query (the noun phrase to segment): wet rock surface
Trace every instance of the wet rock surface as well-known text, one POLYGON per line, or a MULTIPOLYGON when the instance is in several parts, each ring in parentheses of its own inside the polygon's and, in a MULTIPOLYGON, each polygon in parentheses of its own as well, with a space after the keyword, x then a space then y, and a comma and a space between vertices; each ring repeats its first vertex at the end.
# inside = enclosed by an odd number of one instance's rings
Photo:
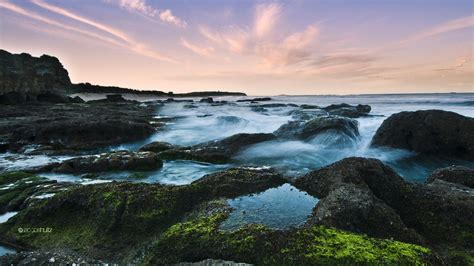
POLYGON ((324 110, 328 112, 329 114, 334 115, 342 116, 352 118, 357 118, 361 117, 368 116, 371 110, 371 106, 359 104, 360 105, 354 106, 342 103, 344 104, 335 104, 322 108, 324 110))
POLYGON ((34 205, 22 211, 5 223, 0 225, 1 242, 14 246, 26 248, 44 248, 48 249, 63 248, 71 249, 87 256, 102 258, 123 259, 128 256, 146 242, 151 241, 154 237, 174 223, 180 220, 186 212, 192 211, 195 206, 209 200, 236 196, 242 193, 253 193, 265 190, 277 184, 281 184, 285 181, 281 176, 268 170, 244 169, 234 169, 213 175, 209 175, 189 185, 181 186, 167 186, 155 184, 136 184, 124 182, 120 183, 114 182, 103 184, 81 186, 65 191, 45 200, 43 204, 34 205), (48 227, 53 228, 52 234, 22 234, 17 231, 18 226, 25 227, 48 227), (219 186, 230 189, 214 189, 219 186))
POLYGON ((159 157, 163 159, 170 160, 182 159, 183 160, 193 160, 214 163, 227 163, 231 161, 231 157, 247 146, 258 143, 275 139, 277 137, 273 134, 261 133, 254 134, 240 133, 221 140, 213 141, 193 146, 176 149, 172 149, 159 153, 159 157))
MULTIPOLYGON (((322 199, 314 210, 311 222, 320 222, 325 225, 358 232, 364 232, 370 235, 388 237, 416 243, 426 243, 444 252, 443 245, 449 245, 463 252, 472 252, 474 239, 471 233, 474 226, 474 192, 471 188, 439 180, 426 184, 414 184, 406 182, 392 170, 376 159, 348 158, 308 174, 295 181, 295 186, 322 199), (371 223, 375 227, 365 227, 371 223)), ((444 256, 451 257, 450 253, 444 256)))
POLYGON ((7 212, 18 211, 26 208, 44 199, 62 191, 75 186, 74 184, 66 183, 60 183, 54 180, 49 180, 45 178, 35 176, 31 174, 22 172, 11 172, 9 173, 4 173, 0 174, 0 214, 7 212))
POLYGON ((428 184, 437 180, 442 180, 448 182, 460 184, 474 189, 474 169, 469 168, 464 166, 452 166, 448 167, 435 170, 427 179, 428 184))
POLYGON ((116 151, 115 152, 105 153, 95 156, 79 157, 63 161, 63 162, 47 165, 36 170, 36 172, 44 172, 48 171, 62 173, 94 173, 112 171, 120 171, 135 170, 140 171, 155 170, 162 167, 163 163, 158 157, 156 153, 150 152, 140 152, 116 151))
POLYGON ((69 254, 66 252, 60 252, 62 251, 54 252, 28 251, 25 251, 12 254, 8 254, 0 257, 0 264, 3 265, 105 265, 105 262, 85 257, 78 254, 69 254))
POLYGON ((284 138, 308 139, 324 132, 328 132, 329 131, 337 133, 341 133, 350 138, 355 138, 359 136, 358 125, 358 121, 348 118, 341 117, 335 116, 320 116, 312 119, 306 122, 298 121, 291 121, 286 124, 281 126, 274 134, 279 137, 284 138))
POLYGON ((156 142, 152 142, 145 145, 140 148, 139 151, 145 151, 158 153, 161 152, 175 148, 175 146, 169 143, 165 142, 155 141, 156 142))
POLYGON ((152 106, 144 107, 134 103, 125 103, 68 104, 40 104, 8 105, 2 106, 2 112, 0 112, 0 141, 9 144, 7 149, 15 151, 26 145, 34 144, 47 145, 56 150, 87 150, 142 139, 152 134, 156 130, 150 123, 156 109, 152 106))
POLYGON ((405 112, 398 113, 391 116, 382 123, 372 140, 372 146, 385 146, 413 151, 426 154, 439 154, 458 157, 466 160, 474 161, 474 118, 466 117, 453 112, 438 110, 425 110, 427 111, 405 112))

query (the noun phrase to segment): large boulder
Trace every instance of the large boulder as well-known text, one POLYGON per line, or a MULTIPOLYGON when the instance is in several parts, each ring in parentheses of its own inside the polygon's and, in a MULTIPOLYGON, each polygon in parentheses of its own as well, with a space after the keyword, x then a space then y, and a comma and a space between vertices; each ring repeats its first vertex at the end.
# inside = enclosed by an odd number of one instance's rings
POLYGON ((361 233, 365 233, 371 236, 381 238, 393 238, 407 242, 416 243, 423 243, 422 237, 413 230, 408 229, 396 211, 374 195, 370 189, 359 187, 353 184, 347 184, 339 187, 331 191, 328 196, 319 201, 315 208, 308 222, 310 224, 319 224, 344 230, 361 233))
POLYGON ((436 180, 442 180, 448 182, 460 184, 474 189, 474 169, 469 168, 464 166, 449 166, 451 167, 441 168, 436 170, 428 177, 427 182, 430 183, 434 182, 436 180))
POLYGON ((438 110, 425 110, 427 111, 405 112, 394 114, 384 121, 377 131, 372 140, 372 146, 385 146, 413 151, 425 154, 444 155, 453 156, 469 160, 474 160, 474 118, 466 117, 453 112, 438 110))
POLYGON ((321 169, 311 172, 295 181, 295 186, 322 200, 315 207, 310 221, 356 232, 363 232, 375 237, 394 238, 399 240, 419 243, 421 238, 407 227, 394 209, 388 203, 400 201, 403 197, 403 193, 409 186, 391 169, 376 159, 352 158, 347 158, 321 169))
POLYGON ((244 133, 239 133, 221 140, 212 141, 190 147, 186 147, 177 149, 172 149, 159 153, 160 158, 168 160, 192 160, 213 163, 227 163, 231 161, 231 158, 246 147, 258 143, 275 139, 277 137, 273 134, 261 133, 252 134, 244 133))
POLYGON ((96 156, 79 157, 45 166, 38 170, 39 171, 48 170, 53 172, 66 173, 92 173, 112 171, 118 171, 135 170, 142 171, 153 170, 161 168, 163 164, 156 154, 152 152, 141 152, 118 151, 114 152, 106 153, 96 156))
POLYGON ((415 184, 406 182, 391 169, 376 159, 355 158, 348 158, 318 170, 314 171, 296 180, 293 185, 321 199, 322 205, 314 209, 312 221, 348 230, 364 232, 370 235, 388 237, 413 242, 425 241, 433 246, 447 257, 452 257, 452 254, 472 254, 474 239, 472 232, 474 225, 474 189, 465 186, 436 179, 432 182, 427 184, 415 184), (411 235, 416 239, 409 239, 409 231, 416 230, 416 234, 411 235), (375 226, 368 229, 367 225, 375 226))
POLYGON ((310 139, 321 133, 329 132, 343 135, 351 139, 355 139, 359 136, 358 125, 357 121, 349 118, 334 116, 320 116, 312 119, 306 122, 298 121, 291 121, 283 125, 273 133, 277 136, 283 138, 293 138, 307 140, 305 139, 310 139))
POLYGON ((12 104, 19 103, 32 99, 36 99, 36 96, 44 94, 65 94, 71 85, 67 70, 62 65, 57 58, 46 55, 37 58, 25 53, 21 54, 12 54, 4 50, 0 50, 0 103, 8 103, 12 104))

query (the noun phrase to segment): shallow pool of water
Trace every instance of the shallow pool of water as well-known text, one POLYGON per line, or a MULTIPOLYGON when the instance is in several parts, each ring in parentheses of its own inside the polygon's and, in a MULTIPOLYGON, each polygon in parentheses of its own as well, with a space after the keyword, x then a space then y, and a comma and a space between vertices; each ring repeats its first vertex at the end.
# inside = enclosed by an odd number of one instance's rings
POLYGON ((297 227, 303 225, 319 200, 301 191, 289 184, 285 184, 276 188, 272 188, 260 193, 251 195, 243 196, 233 199, 228 200, 228 203, 233 210, 228 218, 222 223, 220 228, 224 230, 235 230, 246 224, 262 224, 275 229, 284 229, 292 227, 297 227))

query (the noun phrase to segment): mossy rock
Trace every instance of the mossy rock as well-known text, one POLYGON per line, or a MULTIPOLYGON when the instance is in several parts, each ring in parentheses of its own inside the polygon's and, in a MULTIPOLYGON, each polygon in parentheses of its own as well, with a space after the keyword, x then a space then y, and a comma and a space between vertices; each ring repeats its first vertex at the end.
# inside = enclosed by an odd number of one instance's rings
POLYGON ((24 172, 6 172, 0 174, 0 186, 3 185, 16 182, 16 181, 32 176, 32 174, 24 172))
POLYGON ((260 265, 382 265, 392 264, 405 265, 420 265, 441 263, 438 259, 429 249, 419 246, 396 241, 371 238, 363 235, 342 231, 321 226, 317 226, 289 231, 277 231, 261 225, 248 225, 236 231, 228 232, 219 230, 219 225, 229 216, 225 211, 209 216, 205 216, 171 226, 155 243, 148 253, 143 262, 144 265, 166 265, 184 261, 191 262, 201 261, 207 258, 216 258, 260 265))
POLYGON ((109 261, 122 261, 128 259, 172 225, 181 221, 185 214, 192 211, 197 205, 210 200, 238 196, 242 193, 253 193, 260 192, 284 182, 283 178, 268 171, 246 169, 238 170, 242 174, 241 183, 235 169, 230 172, 224 171, 214 175, 207 175, 198 182, 182 186, 168 186, 156 184, 149 184, 122 182, 114 182, 82 186, 59 193, 53 197, 32 206, 20 212, 6 223, 0 225, 0 242, 25 248, 38 249, 69 249, 84 255, 109 261), (18 232, 18 227, 25 228, 31 228, 35 227, 52 228, 52 233, 36 233, 31 234, 18 232), (216 182, 233 189, 232 191, 214 189, 216 182))
POLYGON ((21 206, 25 201, 27 199, 34 194, 42 190, 48 190, 45 188, 41 188, 40 185, 53 184, 57 181, 53 181, 46 178, 36 176, 28 173, 22 172, 8 172, 0 175, 0 179, 1 179, 3 183, 0 187, 0 214, 4 213, 8 211, 18 211, 21 206))

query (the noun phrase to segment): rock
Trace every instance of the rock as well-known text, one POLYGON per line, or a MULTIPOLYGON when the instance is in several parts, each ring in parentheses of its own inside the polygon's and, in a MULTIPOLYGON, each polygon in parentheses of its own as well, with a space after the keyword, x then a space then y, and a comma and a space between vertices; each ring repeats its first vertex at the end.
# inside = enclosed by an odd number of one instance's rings
POLYGON ((11 92, 7 92, 2 95, 0 95, 0 104, 5 104, 12 105, 19 104, 23 103, 27 101, 27 97, 24 93, 20 92, 10 91, 11 92))
POLYGON ((202 103, 213 103, 214 101, 212 97, 206 97, 208 98, 203 98, 199 101, 202 103))
POLYGON ((37 97, 37 101, 43 102, 56 103, 69 103, 70 101, 70 99, 66 96, 65 96, 58 94, 49 93, 45 93, 43 94, 39 94, 37 97))
POLYGON ((425 110, 427 111, 405 112, 394 114, 384 121, 377 131, 372 140, 372 146, 385 146, 413 151, 424 154, 445 155, 457 157, 473 161, 474 159, 474 118, 465 117, 453 112, 438 110, 425 110))
POLYGON ((246 99, 242 99, 235 101, 238 102, 258 102, 265 101, 269 101, 273 100, 269 97, 259 97, 261 98, 246 99))
POLYGON ((181 220, 185 214, 191 211, 200 204, 211 200, 237 195, 241 193, 254 193, 263 191, 273 186, 284 182, 283 178, 268 170, 234 169, 227 172, 206 176, 200 180, 188 185, 180 186, 166 186, 158 184, 152 184, 121 182, 114 182, 76 187, 57 194, 43 203, 35 205, 21 211, 7 222, 0 225, 0 242, 20 248, 28 247, 34 249, 51 250, 57 248, 68 250, 73 250, 85 256, 112 261, 118 261, 132 257, 143 247, 159 239, 161 234, 172 225, 181 220), (48 227, 53 229, 51 234, 23 234, 18 232, 18 227, 48 227), (232 191, 215 189, 214 185, 218 185, 222 188, 233 187, 232 191))
POLYGON ((304 109, 321 109, 321 107, 315 105, 303 104, 299 106, 301 107, 299 108, 304 109))
POLYGON ((440 250, 445 246, 449 245, 452 249, 472 251, 474 247, 474 236, 471 229, 474 228, 474 190, 465 186, 447 182, 438 179, 428 184, 413 184, 410 190, 407 191, 403 200, 397 203, 392 204, 402 218, 406 225, 414 229, 427 240, 432 246, 440 246, 440 250))
POLYGON ((213 141, 193 146, 176 149, 171 149, 158 154, 161 159, 168 160, 192 160, 213 163, 227 163, 231 161, 231 157, 235 155, 246 147, 258 143, 275 139, 276 136, 272 134, 260 133, 254 134, 240 133, 221 140, 213 141))
POLYGON ((152 142, 145 145, 140 148, 139 151, 145 151, 157 153, 171 149, 175 148, 175 146, 169 143, 165 142, 155 141, 156 142, 152 142))
POLYGON ((69 97, 69 102, 74 103, 85 103, 85 102, 81 97, 77 96, 73 97, 69 97))
POLYGON ((17 106, 13 105, 4 105, 0 114, 0 140, 7 143, 11 150, 30 144, 49 146, 57 150, 80 150, 95 149, 106 146, 143 139, 155 132, 155 128, 150 123, 155 115, 156 110, 155 106, 142 107, 132 102, 122 103, 72 104, 44 104, 40 103, 17 106))
POLYGON ((243 261, 256 265, 350 265, 367 264, 371 265, 400 264, 441 264, 440 260, 427 249, 419 246, 388 240, 383 240, 319 226, 314 226, 286 231, 273 230, 261 225, 249 225, 241 229, 229 232, 219 230, 220 225, 228 216, 228 212, 224 211, 215 212, 210 215, 200 215, 174 225, 164 232, 162 236, 150 246, 149 252, 145 256, 142 263, 148 265, 171 265, 184 261, 200 261, 209 257, 235 261, 243 261))
POLYGON ((248 123, 248 120, 235 116, 218 116, 217 118, 216 116, 217 123, 221 125, 233 125, 244 124, 248 123))
POLYGON ((32 174, 21 172, 8 172, 0 174, 0 215, 6 212, 17 211, 24 209, 34 204, 39 201, 41 201, 44 195, 52 195, 61 191, 69 187, 73 187, 75 185, 68 183, 59 183, 53 180, 36 176, 32 174))
POLYGON ((297 109, 289 112, 288 114, 292 116, 293 120, 298 121, 308 121, 317 117, 326 116, 328 116, 328 112, 325 111, 321 109, 297 109))
POLYGON ((345 116, 343 117, 356 118, 366 116, 370 113, 371 109, 372 108, 368 105, 362 105, 360 104, 356 106, 352 106, 347 104, 342 104, 332 105, 322 108, 331 114, 332 115, 345 116))
POLYGON ((451 167, 442 168, 435 170, 428 178, 426 182, 431 183, 438 179, 438 180, 442 180, 448 182, 460 184, 474 189, 474 169, 469 168, 464 166, 449 166, 451 167))
POLYGON ((166 102, 181 102, 188 103, 192 103, 195 101, 191 99, 182 99, 178 100, 173 98, 168 98, 167 100, 166 98, 166 102))
POLYGON ((57 58, 46 55, 37 58, 25 53, 21 54, 12 54, 4 50, 0 50, 0 102, 4 103, 6 102, 12 104, 21 103, 27 100, 35 99, 37 95, 46 94, 57 94, 64 95, 66 91, 70 88, 71 83, 67 72, 57 58))
POLYGON ((310 224, 319 224, 344 230, 359 233, 365 233, 371 236, 381 238, 392 238, 403 241, 418 244, 423 243, 422 237, 413 230, 408 229, 396 211, 379 199, 367 188, 362 188, 352 184, 347 184, 339 187, 333 190, 324 198, 318 202, 308 222, 310 224))
POLYGON ((110 95, 106 95, 106 100, 110 102, 123 102, 128 101, 120 94, 112 94, 110 95))
POLYGON ((260 106, 251 106, 251 110, 255 112, 263 113, 268 111, 269 110, 265 108, 260 106))
POLYGON ((360 104, 356 106, 356 110, 360 112, 361 113, 370 113, 371 109, 371 106, 369 105, 364 105, 360 104))
POLYGON ((141 152, 117 151, 115 152, 105 153, 98 156, 76 157, 78 158, 69 159, 59 163, 54 163, 41 168, 38 171, 48 170, 53 172, 64 173, 92 173, 112 171, 120 171, 135 170, 140 171, 155 170, 161 168, 163 164, 156 154, 152 152, 141 152))
POLYGON ((399 175, 389 167, 385 165, 379 160, 354 157, 350 157, 339 161, 323 168, 311 172, 299 178, 295 182, 295 186, 301 190, 307 191, 310 194, 320 198, 326 197, 331 191, 340 187, 346 184, 353 184, 365 188, 370 188, 374 195, 386 202, 396 202, 401 200, 401 194, 410 188, 399 175))
POLYGON ((322 220, 327 225, 363 231, 370 235, 389 235, 395 239, 416 240, 405 239, 408 231, 402 226, 398 226, 393 212, 397 213, 408 230, 414 230, 430 245, 447 257, 452 256, 445 250, 455 250, 461 254, 473 249, 474 236, 470 233, 474 227, 474 190, 465 186, 447 182, 438 179, 428 184, 414 184, 406 182, 392 170, 376 159, 348 158, 318 170, 314 171, 296 180, 293 185, 321 199, 322 204, 319 214, 317 206, 314 213, 318 215, 312 221, 322 220), (386 219, 391 221, 390 226, 380 220, 374 219, 381 216, 362 216, 368 210, 379 214, 385 212, 389 209, 377 207, 377 202, 382 202, 394 211, 387 212, 386 219), (358 194, 371 192, 379 200, 371 201, 367 196, 357 195, 356 189, 360 190, 358 194), (367 228, 365 224, 378 223, 380 225, 374 229, 367 228), (369 203, 375 208, 366 208, 369 203), (352 185, 351 189, 345 188, 352 185))
POLYGON ((91 104, 96 103, 120 103, 135 102, 133 101, 128 100, 124 98, 123 98, 122 94, 108 94, 105 99, 91 100, 87 102, 91 104))
POLYGON ((217 173, 207 175, 200 179, 193 182, 192 184, 208 187, 210 195, 219 195, 228 198, 232 198, 241 195, 249 194, 253 191, 264 191, 266 188, 279 186, 287 182, 281 176, 272 170, 267 169, 245 168, 233 168, 217 173))
POLYGON ((268 104, 265 104, 257 105, 264 108, 278 108, 285 107, 289 106, 287 104, 279 103, 272 103, 268 104))
POLYGON ((322 117, 317 117, 307 122, 291 121, 286 124, 281 126, 278 130, 273 133, 279 137, 288 138, 306 139, 311 138, 321 133, 329 131, 343 134, 353 139, 357 138, 359 136, 358 127, 358 121, 351 119, 342 117, 328 116, 322 117))
POLYGON ((7 254, 0 257, 0 264, 3 265, 81 265, 85 264, 90 265, 105 265, 103 261, 88 258, 75 254, 70 254, 62 251, 60 252, 36 251, 22 251, 17 253, 7 254))
POLYGON ((251 266, 251 264, 234 262, 235 261, 227 261, 211 259, 208 259, 197 262, 182 262, 175 265, 178 266, 251 266))

